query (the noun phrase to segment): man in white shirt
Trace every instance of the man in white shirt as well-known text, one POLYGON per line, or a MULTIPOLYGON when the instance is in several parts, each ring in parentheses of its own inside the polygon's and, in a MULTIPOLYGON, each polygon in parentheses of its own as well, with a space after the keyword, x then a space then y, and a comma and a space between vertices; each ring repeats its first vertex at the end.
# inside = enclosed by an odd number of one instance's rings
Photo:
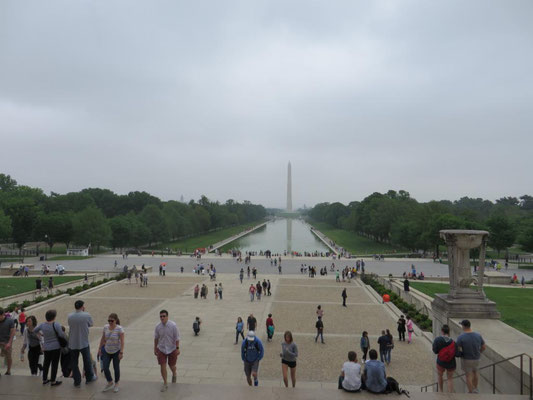
POLYGON ((167 380, 167 370, 166 365, 168 364, 172 372, 172 383, 176 383, 177 377, 177 373, 176 368, 177 358, 180 353, 179 347, 180 335, 179 330, 176 324, 168 319, 168 311, 164 310, 160 310, 160 318, 161 322, 155 327, 154 342, 154 353, 156 356, 161 369, 161 374, 164 381, 160 391, 164 392, 168 389, 167 380))
POLYGON ((348 361, 344 363, 339 378, 338 385, 338 389, 342 389, 348 392, 359 392, 361 387, 361 365, 357 361, 357 357, 355 351, 350 351, 348 354, 348 361))

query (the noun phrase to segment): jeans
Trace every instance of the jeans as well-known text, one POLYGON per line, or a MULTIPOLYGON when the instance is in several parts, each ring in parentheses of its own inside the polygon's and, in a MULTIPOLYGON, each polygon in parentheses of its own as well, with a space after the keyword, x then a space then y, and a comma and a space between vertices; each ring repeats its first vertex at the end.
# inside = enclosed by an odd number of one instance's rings
POLYGON ((323 336, 323 332, 319 331, 319 333, 318 331, 315 339, 315 342, 317 342, 319 336, 320 336, 322 344, 323 342, 324 344, 323 336))
POLYGON ((405 341, 405 331, 398 331, 399 333, 399 341, 403 341, 401 340, 405 341))
POLYGON ((236 331, 236 338, 235 343, 238 343, 238 338, 240 334, 241 336, 244 341, 244 338, 243 331, 236 331))
POLYGON ((361 349, 363 353, 362 359, 366 361, 367 354, 369 349, 368 347, 364 348, 361 349))
POLYGON ((387 363, 388 365, 391 361, 391 350, 393 349, 389 348, 385 351, 385 360, 387 363))
POLYGON ((110 371, 110 364, 112 360, 113 365, 115 380, 113 382, 118 383, 120 379, 120 364, 119 353, 118 351, 109 355, 103 348, 102 352, 103 368, 104 372, 107 382, 112 382, 111 372, 110 371))
POLYGON ((90 348, 88 345, 86 348, 80 349, 70 349, 72 371, 74 382, 76 386, 81 384, 81 375, 78 364, 79 354, 81 353, 85 372, 86 382, 91 382, 94 378, 94 373, 91 360, 90 348))

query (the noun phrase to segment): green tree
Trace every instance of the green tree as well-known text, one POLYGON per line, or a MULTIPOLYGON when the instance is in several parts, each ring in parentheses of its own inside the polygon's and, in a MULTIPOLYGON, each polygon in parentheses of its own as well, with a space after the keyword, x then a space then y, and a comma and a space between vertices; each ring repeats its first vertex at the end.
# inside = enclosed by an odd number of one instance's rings
POLYGON ((7 240, 11 237, 12 233, 12 228, 11 221, 10 217, 4 214, 3 210, 0 209, 0 240, 7 240))
POLYGON ((521 232, 518 237, 518 242, 521 246, 524 251, 533 251, 533 218, 523 222, 521 232))
POLYGON ((513 245, 516 238, 516 233, 512 225, 506 217, 502 215, 494 215, 487 220, 487 224, 490 233, 488 245, 493 248, 497 250, 499 257, 501 249, 502 251, 513 245))
POLYGON ((51 251, 54 243, 65 243, 66 247, 68 248, 73 237, 74 231, 71 213, 53 212, 48 214, 42 213, 38 214, 35 230, 35 238, 41 240, 45 240, 51 251))
POLYGON ((100 246, 109 242, 111 238, 111 230, 107 221, 101 210, 93 206, 91 206, 76 214, 73 221, 74 231, 74 240, 77 244, 84 245, 91 245, 92 248, 96 247, 99 251, 100 246))
POLYGON ((127 216, 117 216, 109 220, 109 224, 112 234, 111 245, 113 249, 119 248, 123 248, 130 244, 132 240, 133 228, 131 221, 131 217, 127 216))
POLYGON ((163 242, 169 238, 167 222, 161 209, 157 206, 153 204, 148 204, 143 210, 140 215, 140 219, 146 226, 150 232, 150 236, 148 242, 149 246, 153 243, 159 242, 163 242))
POLYGON ((6 214, 10 217, 12 224, 12 237, 21 252, 24 244, 32 239, 33 230, 37 219, 38 208, 32 199, 23 197, 11 197, 4 205, 6 214))

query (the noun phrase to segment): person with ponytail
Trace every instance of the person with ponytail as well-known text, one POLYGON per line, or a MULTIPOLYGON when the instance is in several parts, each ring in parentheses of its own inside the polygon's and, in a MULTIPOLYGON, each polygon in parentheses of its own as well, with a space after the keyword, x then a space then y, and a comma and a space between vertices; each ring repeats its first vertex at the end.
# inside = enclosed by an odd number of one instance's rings
POLYGON ((98 355, 103 359, 103 368, 107 383, 103 390, 105 392, 112 389, 115 393, 119 391, 120 369, 120 361, 123 357, 124 351, 124 329, 120 325, 120 321, 116 313, 111 313, 108 318, 108 324, 104 325, 103 334, 99 346, 99 351, 98 355), (114 374, 115 380, 113 381, 110 370, 110 366, 111 360, 113 363, 114 374))

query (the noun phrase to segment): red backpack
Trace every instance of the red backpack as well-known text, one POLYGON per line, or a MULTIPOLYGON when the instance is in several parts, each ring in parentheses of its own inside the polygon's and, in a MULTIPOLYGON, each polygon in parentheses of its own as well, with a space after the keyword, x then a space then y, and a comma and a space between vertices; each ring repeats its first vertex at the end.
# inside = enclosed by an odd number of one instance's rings
POLYGON ((456 351, 456 346, 454 341, 452 340, 450 344, 443 348, 438 352, 438 359, 444 362, 448 362, 452 361, 455 357, 456 351))

